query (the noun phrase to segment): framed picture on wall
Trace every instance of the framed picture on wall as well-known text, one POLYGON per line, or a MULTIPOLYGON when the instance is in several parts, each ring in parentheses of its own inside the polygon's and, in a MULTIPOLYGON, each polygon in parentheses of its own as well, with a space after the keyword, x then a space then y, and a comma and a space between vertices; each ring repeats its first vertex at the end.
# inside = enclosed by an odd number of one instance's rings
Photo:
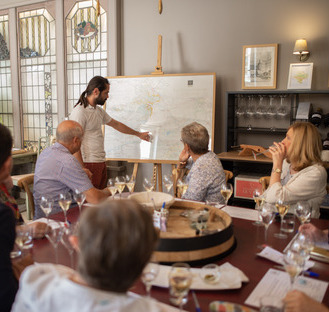
POLYGON ((313 63, 294 63, 290 64, 288 83, 287 89, 311 89, 312 79, 313 67, 313 63))
POLYGON ((243 57, 242 80, 242 89, 276 89, 277 69, 277 56, 278 44, 262 44, 260 45, 247 45, 243 46, 243 57))

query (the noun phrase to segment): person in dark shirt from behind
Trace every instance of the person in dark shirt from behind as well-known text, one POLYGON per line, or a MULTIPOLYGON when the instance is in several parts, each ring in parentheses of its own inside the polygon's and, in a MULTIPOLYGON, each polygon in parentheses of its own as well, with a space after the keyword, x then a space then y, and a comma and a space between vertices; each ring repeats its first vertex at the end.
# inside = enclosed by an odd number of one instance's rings
MULTIPOLYGON (((7 206, 5 202, 0 201, 0 279, 0 303, 2 312, 10 311, 13 301, 14 301, 18 286, 18 282, 15 278, 10 257, 10 253, 13 248, 15 240, 15 218, 12 209, 7 206)), ((0 183, 5 182, 10 176, 12 165, 12 161, 11 152, 13 140, 9 130, 4 125, 0 124, 0 183)))

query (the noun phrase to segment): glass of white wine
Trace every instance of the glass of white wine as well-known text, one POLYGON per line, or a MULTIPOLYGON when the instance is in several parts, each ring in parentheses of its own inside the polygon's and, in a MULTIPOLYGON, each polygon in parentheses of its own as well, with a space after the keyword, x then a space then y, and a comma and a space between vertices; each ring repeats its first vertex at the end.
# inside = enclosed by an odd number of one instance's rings
POLYGON ((222 185, 221 183, 220 190, 221 194, 223 197, 225 201, 225 205, 224 208, 227 205, 228 201, 230 198, 233 192, 233 188, 232 184, 228 183, 223 183, 222 185))
POLYGON ((152 192, 154 189, 154 184, 151 180, 150 182, 147 178, 144 178, 143 185, 144 189, 148 192, 152 192))
POLYGON ((66 193, 62 193, 59 195, 59 199, 58 202, 60 206, 64 213, 65 221, 66 224, 67 222, 67 212, 70 207, 70 205, 72 201, 72 195, 68 192, 66 193))
POLYGON ((134 191, 135 183, 136 182, 134 177, 132 174, 131 178, 129 175, 126 175, 126 185, 129 191, 130 195, 132 195, 130 194, 134 191))
POLYGON ((84 193, 83 192, 79 192, 79 190, 75 190, 73 195, 74 199, 77 203, 79 207, 79 212, 81 216, 82 209, 82 206, 83 204, 86 199, 86 197, 84 193))
POLYGON ((307 201, 306 201, 297 202, 297 203, 295 207, 295 213, 299 220, 301 224, 303 224, 309 222, 310 222, 312 209, 310 205, 307 201))
POLYGON ((171 189, 173 186, 173 182, 171 177, 167 175, 164 175, 163 178, 163 183, 168 193, 170 193, 171 189))
POLYGON ((296 278, 302 271, 304 267, 305 263, 305 258, 298 252, 292 250, 288 250, 284 255, 283 257, 284 265, 286 271, 289 275, 290 276, 291 290, 293 289, 293 286, 296 278))
POLYGON ((178 192, 182 198, 184 196, 188 188, 188 183, 186 177, 184 177, 182 178, 177 180, 177 184, 178 192))
POLYGON ((123 191, 126 185, 126 180, 124 176, 117 176, 115 179, 115 185, 117 188, 119 193, 119 197, 121 200, 121 194, 123 191))
POLYGON ((254 226, 260 226, 264 224, 260 221, 260 211, 261 207, 263 204, 265 200, 264 196, 262 196, 262 194, 261 190, 257 189, 256 188, 253 192, 253 198, 255 202, 255 208, 258 212, 258 220, 254 222, 253 223, 254 226))
POLYGON ((283 233, 282 228, 284 216, 286 215, 290 207, 290 205, 284 202, 283 199, 278 199, 275 205, 278 212, 280 216, 281 220, 280 232, 279 233, 275 233, 274 236, 277 238, 283 239, 287 238, 287 235, 283 233))
POLYGON ((54 202, 52 198, 48 196, 42 196, 40 200, 40 207, 45 214, 47 219, 47 225, 49 222, 49 216, 52 210, 54 202))
POLYGON ((158 274, 159 270, 159 266, 158 264, 153 262, 150 262, 144 267, 141 278, 145 286, 148 298, 149 297, 150 297, 152 285, 152 283, 158 274))
POLYGON ((108 189, 112 196, 112 199, 114 199, 116 192, 117 194, 118 189, 115 182, 115 179, 111 178, 109 179, 108 180, 107 185, 108 189))
POLYGON ((179 307, 181 312, 183 306, 188 300, 188 294, 192 281, 193 276, 190 270, 190 266, 185 263, 174 263, 168 275, 169 279, 169 284, 170 302, 175 305, 179 307))

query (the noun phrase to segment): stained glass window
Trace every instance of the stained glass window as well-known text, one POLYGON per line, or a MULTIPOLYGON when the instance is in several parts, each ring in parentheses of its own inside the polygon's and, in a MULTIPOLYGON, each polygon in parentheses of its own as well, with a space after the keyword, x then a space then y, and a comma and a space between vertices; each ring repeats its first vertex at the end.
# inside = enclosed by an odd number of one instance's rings
POLYGON ((107 20, 105 11, 100 5, 98 16, 97 4, 97 0, 85 1, 77 2, 69 13, 66 19, 67 72, 68 90, 68 111, 71 112, 81 93, 85 90, 88 83, 91 78, 96 75, 107 76, 107 20))
POLYGON ((24 146, 29 142, 36 142, 41 137, 49 136, 53 134, 53 129, 57 127, 58 122, 57 109, 57 94, 56 71, 56 53, 55 20, 45 8, 37 10, 33 10, 19 13, 19 35, 20 57, 21 83, 21 92, 23 116, 23 132, 24 146))
POLYGON ((9 51, 9 34, 8 15, 2 15, 0 18, 0 123, 5 125, 11 130, 12 134, 14 133, 13 128, 13 116, 12 103, 11 80, 10 58, 9 51))

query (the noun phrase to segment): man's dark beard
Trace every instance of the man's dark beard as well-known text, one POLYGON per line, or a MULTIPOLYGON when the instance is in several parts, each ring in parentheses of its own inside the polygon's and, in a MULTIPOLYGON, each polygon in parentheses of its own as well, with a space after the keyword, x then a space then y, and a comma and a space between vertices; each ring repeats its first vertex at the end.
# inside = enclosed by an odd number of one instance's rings
POLYGON ((95 99, 95 103, 98 105, 99 105, 103 106, 105 103, 107 99, 102 99, 100 96, 100 95, 95 99))

